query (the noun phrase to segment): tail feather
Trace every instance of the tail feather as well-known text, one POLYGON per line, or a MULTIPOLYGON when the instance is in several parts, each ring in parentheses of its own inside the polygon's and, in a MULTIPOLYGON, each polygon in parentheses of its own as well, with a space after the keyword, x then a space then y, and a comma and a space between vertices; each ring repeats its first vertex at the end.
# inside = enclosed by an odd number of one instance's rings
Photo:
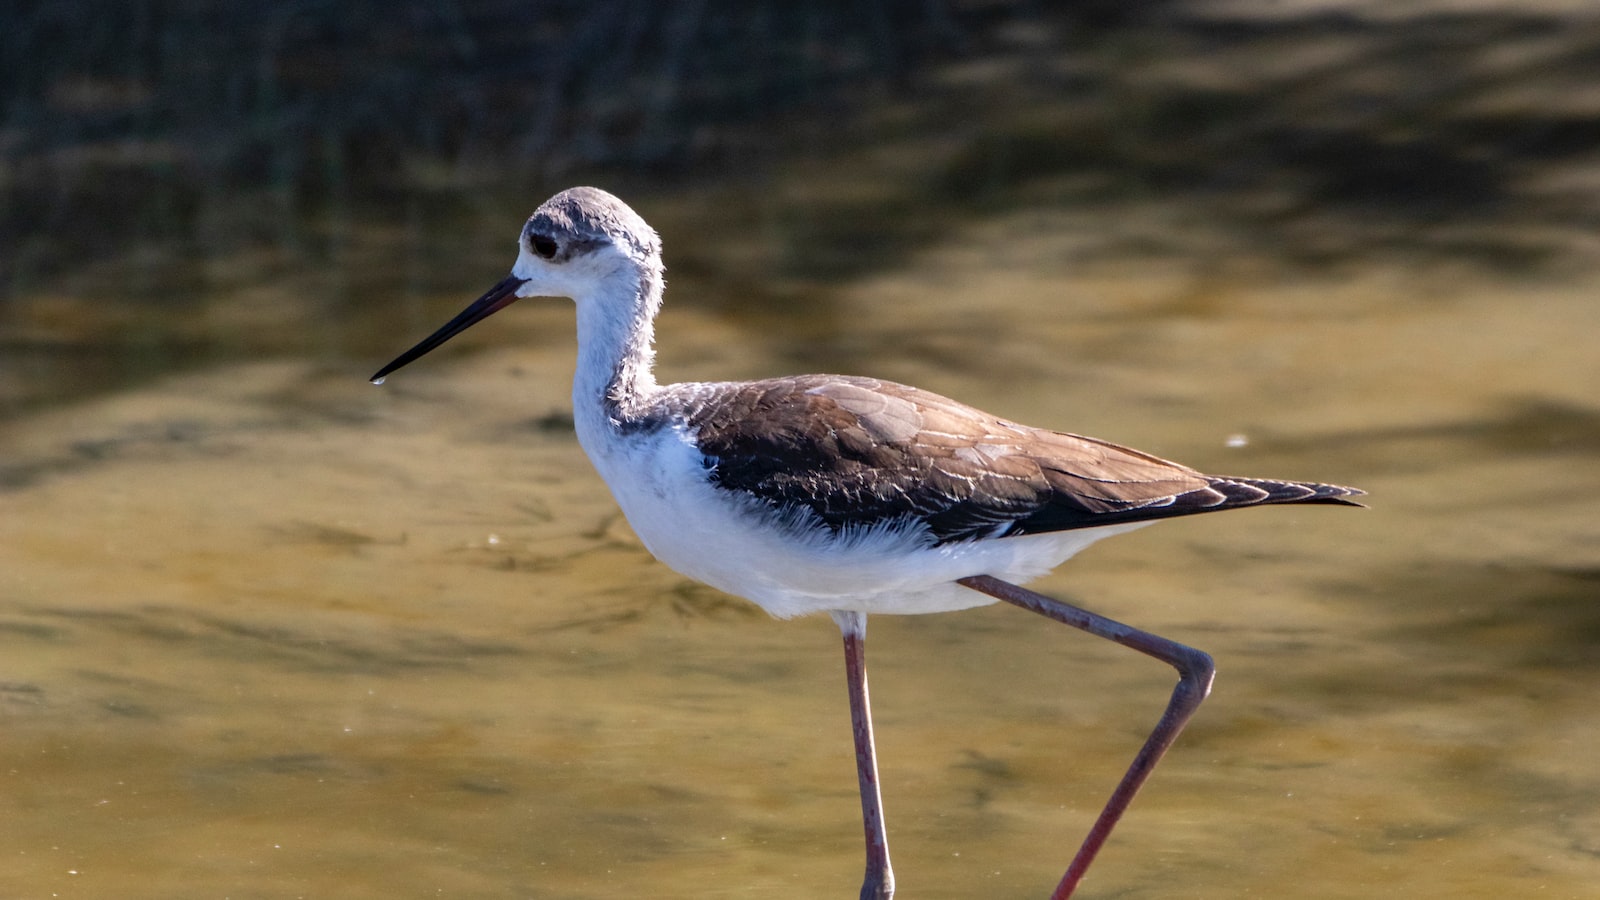
POLYGON ((1087 508, 1077 497, 1062 497, 1012 522, 1002 534, 1007 535, 1031 534, 1173 518, 1228 509, 1278 504, 1322 504, 1361 507, 1365 505, 1348 498, 1362 496, 1365 492, 1357 488, 1312 482, 1202 475, 1203 486, 1172 495, 1127 504, 1119 508, 1087 508))
POLYGON ((1331 504, 1363 507, 1365 505, 1347 498, 1364 495, 1365 491, 1355 488, 1331 484, 1220 476, 1207 476, 1210 488, 1222 496, 1215 506, 1219 508, 1287 503, 1308 504, 1331 504))

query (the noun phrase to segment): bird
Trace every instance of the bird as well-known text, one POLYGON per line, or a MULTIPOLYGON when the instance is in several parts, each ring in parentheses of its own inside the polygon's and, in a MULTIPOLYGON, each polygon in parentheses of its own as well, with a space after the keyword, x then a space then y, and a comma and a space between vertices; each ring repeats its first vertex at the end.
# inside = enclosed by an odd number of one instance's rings
POLYGON ((577 362, 571 390, 576 437, 646 549, 678 573, 752 602, 779 619, 827 612, 842 633, 866 850, 861 900, 890 900, 894 892, 865 669, 865 629, 869 615, 948 612, 1004 601, 1134 649, 1174 666, 1180 678, 1159 721, 1116 787, 1050 897, 1068 899, 1140 788, 1209 692, 1216 668, 1209 654, 1024 588, 1022 584, 1050 571, 1093 542, 1164 519, 1235 508, 1288 504, 1360 505, 1360 489, 1313 482, 1215 476, 1104 440, 1020 424, 916 387, 868 377, 814 374, 746 381, 658 384, 654 372, 654 324, 663 301, 665 271, 660 236, 622 200, 599 188, 574 186, 543 202, 521 227, 511 273, 456 316, 371 376, 374 384, 520 298, 570 298, 576 306, 577 362))

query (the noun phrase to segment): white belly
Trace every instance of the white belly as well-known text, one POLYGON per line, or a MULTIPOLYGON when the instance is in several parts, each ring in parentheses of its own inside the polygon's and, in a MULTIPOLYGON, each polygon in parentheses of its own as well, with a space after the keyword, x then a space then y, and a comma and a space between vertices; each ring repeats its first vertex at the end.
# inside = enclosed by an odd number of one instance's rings
POLYGON ((941 612, 994 603, 994 598, 953 583, 956 579, 982 573, 1020 584, 1044 574, 1096 540, 1141 527, 1141 523, 932 546, 923 534, 904 528, 882 528, 838 535, 815 522, 784 522, 767 506, 713 486, 688 435, 671 428, 593 448, 585 446, 636 533, 653 555, 679 573, 750 600, 779 618, 832 610, 904 614, 941 612))

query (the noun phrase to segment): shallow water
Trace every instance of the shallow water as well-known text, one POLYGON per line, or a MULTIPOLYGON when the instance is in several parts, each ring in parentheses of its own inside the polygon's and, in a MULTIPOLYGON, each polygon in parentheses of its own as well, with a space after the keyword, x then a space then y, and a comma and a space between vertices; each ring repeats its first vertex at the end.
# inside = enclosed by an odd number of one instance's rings
MULTIPOLYGON (((523 304, 375 389, 363 380, 379 359, 217 363, 41 409, 7 424, 0 522, 0 702, 7 737, 0 745, 0 895, 21 897, 854 896, 860 872, 858 811, 837 633, 825 618, 781 623, 656 565, 632 537, 571 435, 566 394, 572 361, 570 304, 523 304)), ((767 317, 719 313, 738 304, 695 277, 674 280, 660 337, 664 379, 747 377, 805 368, 864 371, 951 394, 1013 418, 1107 437, 1215 471, 1354 483, 1371 491, 1371 509, 1268 509, 1164 524, 1094 547, 1039 587, 1212 652, 1221 668, 1215 692, 1120 827, 1083 889, 1083 897, 1590 897, 1600 876, 1600 769, 1593 680, 1600 657, 1600 519, 1596 272, 1533 279, 1381 264, 1317 276, 1252 265, 1107 258, 1068 268, 1055 261, 1084 226, 1073 214, 1036 211, 970 222, 891 269, 822 289, 767 317)), ((1164 701, 1171 675, 1159 665, 1008 608, 871 622, 869 648, 889 825, 902 897, 1045 896, 1164 701)), ((477 292, 429 299, 440 319, 477 292)), ((402 350, 420 329, 390 325, 386 343, 402 350)))
MULTIPOLYGON (((815 116, 708 134, 729 162, 716 177, 609 182, 664 232, 671 284, 659 339, 664 381, 834 370, 904 380, 1026 422, 1101 436, 1216 472, 1350 483, 1369 490, 1371 509, 1276 508, 1169 522, 1094 546, 1037 587, 1213 653, 1221 669, 1214 694, 1134 804, 1078 894, 1086 898, 1594 897, 1600 880, 1600 602, 1600 404, 1596 27, 1578 3, 1486 4, 1160 4, 1124 28, 1020 17, 952 62, 815 116)), ((672 574, 640 548, 574 440, 567 394, 573 355, 570 303, 522 303, 374 388, 365 377, 503 275, 514 227, 540 197, 512 198, 488 171, 527 173, 527 159, 408 160, 376 216, 331 171, 346 137, 372 130, 338 102, 321 124, 327 174, 241 196, 226 179, 189 189, 160 115, 91 121, 80 147, 30 143, 29 123, 6 120, 0 146, 43 157, 5 171, 16 223, 45 208, 55 222, 0 258, 0 897, 855 897, 861 870, 859 810, 837 630, 823 617, 786 622, 672 574)), ((1163 666, 1005 606, 870 623, 869 654, 891 843, 903 898, 1045 897, 1160 710, 1173 680, 1163 666)), ((60 56, 61 96, 118 83, 69 76, 90 50, 60 56)), ((275 160, 305 151, 286 130, 275 160)), ((635 107, 590 83, 623 118, 635 107)))

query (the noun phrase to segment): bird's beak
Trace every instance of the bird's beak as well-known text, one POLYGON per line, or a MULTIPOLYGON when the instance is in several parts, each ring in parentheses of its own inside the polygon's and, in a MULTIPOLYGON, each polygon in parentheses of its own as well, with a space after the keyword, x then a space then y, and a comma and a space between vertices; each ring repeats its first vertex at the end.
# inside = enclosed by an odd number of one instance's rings
POLYGON ((501 281, 438 330, 390 362, 371 377, 372 384, 381 384, 387 375, 417 359, 445 342, 460 332, 518 299, 516 290, 528 280, 512 275, 501 281))

